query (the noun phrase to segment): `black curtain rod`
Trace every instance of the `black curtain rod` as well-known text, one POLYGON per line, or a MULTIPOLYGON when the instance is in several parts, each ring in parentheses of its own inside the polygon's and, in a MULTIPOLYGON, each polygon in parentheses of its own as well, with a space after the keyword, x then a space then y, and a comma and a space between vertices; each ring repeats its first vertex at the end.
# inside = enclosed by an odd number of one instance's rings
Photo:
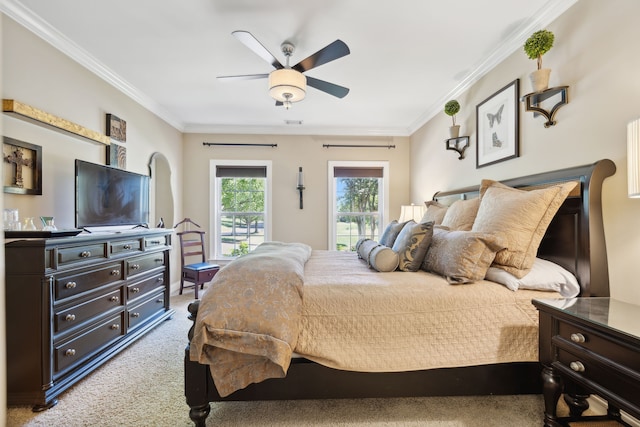
POLYGON ((277 147, 277 144, 270 144, 248 143, 215 143, 203 142, 203 146, 248 146, 273 147, 277 147))
POLYGON ((397 147, 394 145, 361 145, 351 144, 353 145, 347 144, 323 144, 323 147, 326 148, 336 147, 343 148, 383 148, 394 149, 397 147))

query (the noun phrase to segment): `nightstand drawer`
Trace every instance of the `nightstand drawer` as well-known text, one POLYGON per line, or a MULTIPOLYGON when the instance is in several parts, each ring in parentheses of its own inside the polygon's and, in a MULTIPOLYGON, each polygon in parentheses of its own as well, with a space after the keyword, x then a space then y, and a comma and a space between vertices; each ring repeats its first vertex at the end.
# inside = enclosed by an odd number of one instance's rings
POLYGON ((616 363, 640 374, 640 359, 636 350, 623 343, 618 341, 613 337, 607 337, 587 327, 563 321, 558 321, 558 335, 553 339, 553 343, 564 348, 571 348, 571 344, 598 354, 601 357, 611 360, 615 360, 616 363))
MULTIPOLYGON (((614 364, 609 361, 600 360, 592 354, 585 352, 579 352, 573 353, 559 348, 557 361, 552 364, 553 367, 562 371, 568 376, 579 382, 587 382, 590 389, 595 385, 607 392, 604 394, 615 395, 635 405, 640 405, 640 376, 636 373, 627 371, 614 364)), ((600 394, 603 390, 598 390, 600 394)))

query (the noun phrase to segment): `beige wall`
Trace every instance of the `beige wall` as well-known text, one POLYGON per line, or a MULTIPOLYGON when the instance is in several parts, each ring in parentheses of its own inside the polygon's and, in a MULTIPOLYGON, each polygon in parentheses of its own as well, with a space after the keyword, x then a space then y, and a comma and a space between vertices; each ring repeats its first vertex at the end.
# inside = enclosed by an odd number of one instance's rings
POLYGON ((209 200, 209 164, 211 159, 238 160, 271 160, 273 168, 273 189, 272 240, 305 242, 316 249, 327 249, 328 231, 328 160, 388 160, 390 173, 389 219, 399 218, 400 205, 409 203, 409 137, 388 138, 288 136, 186 134, 184 138, 184 215, 191 218, 203 227, 208 227, 210 217, 209 200), (303 168, 305 178, 304 209, 299 210, 299 194, 296 188, 296 179, 299 166, 303 168), (240 143, 277 144, 277 148, 259 147, 237 147, 203 146, 203 142, 220 143, 240 143), (346 144, 395 145, 396 149, 380 148, 323 148, 323 144, 346 144))
MULTIPOLYGON (((93 130, 105 133, 106 113, 113 113, 127 122, 127 170, 147 175, 149 159, 154 152, 162 152, 169 161, 171 172, 171 188, 164 191, 172 191, 175 204, 173 217, 182 216, 181 180, 182 174, 182 134, 174 128, 95 75, 7 17, 2 15, 3 68, 2 97, 19 101, 30 105, 93 130)), ((3 135, 41 146, 43 157, 43 196, 4 194, 4 207, 19 208, 21 217, 54 216, 58 228, 74 228, 74 162, 76 158, 92 162, 104 164, 106 159, 105 145, 97 144, 40 126, 3 114, 3 135)), ((177 251, 172 252, 172 284, 177 281, 177 251)))
POLYGON ((502 179, 566 167, 591 163, 602 158, 609 158, 617 164, 617 174, 606 180, 603 191, 604 216, 612 296, 619 299, 640 303, 640 289, 635 268, 640 250, 640 201, 626 198, 626 124, 640 115, 640 56, 635 54, 635 44, 640 38, 640 28, 635 20, 640 13, 640 2, 633 0, 617 0, 610 2, 595 0, 581 0, 547 28, 555 33, 555 46, 543 58, 543 65, 552 69, 550 86, 569 85, 569 104, 558 110, 556 127, 544 128, 542 117, 535 118, 520 105, 520 158, 479 169, 475 168, 475 106, 513 79, 520 79, 520 95, 531 92, 528 75, 535 67, 535 61, 529 60, 522 51, 517 51, 458 98, 463 108, 457 118, 462 126, 461 134, 471 136, 471 145, 466 159, 459 161, 453 152, 446 152, 443 147, 451 119, 443 113, 434 118, 411 137, 411 199, 428 199, 438 190, 478 184, 482 178, 502 179))

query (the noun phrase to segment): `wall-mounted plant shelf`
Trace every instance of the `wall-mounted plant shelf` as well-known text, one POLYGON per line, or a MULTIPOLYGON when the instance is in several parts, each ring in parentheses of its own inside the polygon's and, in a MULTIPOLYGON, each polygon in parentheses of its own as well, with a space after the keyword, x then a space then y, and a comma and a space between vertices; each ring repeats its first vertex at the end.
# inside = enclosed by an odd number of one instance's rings
POLYGON ((534 112, 534 118, 539 114, 544 116, 547 120, 544 124, 545 127, 549 127, 556 124, 554 117, 560 107, 568 103, 568 86, 560 86, 543 90, 545 91, 531 93, 523 96, 521 99, 525 104, 526 111, 534 112), (559 95, 559 100, 549 109, 542 108, 541 104, 545 101, 556 96, 559 95))
POLYGON ((45 112, 36 108, 11 99, 3 99, 3 112, 24 120, 51 128, 55 130, 66 132, 90 141, 94 143, 109 145, 111 141, 110 137, 95 131, 89 129, 64 119, 45 112))
POLYGON ((464 159, 464 154, 465 150, 469 147, 469 136, 462 136, 455 138, 450 138, 445 141, 447 150, 451 150, 456 151, 459 155, 458 159, 460 160, 464 159))

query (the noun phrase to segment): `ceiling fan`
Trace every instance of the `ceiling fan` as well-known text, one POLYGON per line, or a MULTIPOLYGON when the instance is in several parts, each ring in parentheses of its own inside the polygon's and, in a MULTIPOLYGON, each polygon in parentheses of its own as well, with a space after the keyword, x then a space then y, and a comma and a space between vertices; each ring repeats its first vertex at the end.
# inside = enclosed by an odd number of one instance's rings
POLYGON ((348 55, 350 51, 347 45, 339 39, 328 45, 294 65, 290 67, 289 60, 295 48, 293 44, 287 41, 281 44, 281 49, 286 58, 286 64, 282 65, 252 34, 246 31, 233 31, 232 35, 275 68, 271 73, 229 76, 219 76, 218 79, 235 80, 244 80, 268 78, 269 82, 269 95, 276 100, 276 105, 283 105, 287 109, 291 108, 292 103, 300 101, 305 98, 307 85, 339 98, 343 98, 349 93, 349 89, 326 81, 301 74, 316 67, 348 55))

